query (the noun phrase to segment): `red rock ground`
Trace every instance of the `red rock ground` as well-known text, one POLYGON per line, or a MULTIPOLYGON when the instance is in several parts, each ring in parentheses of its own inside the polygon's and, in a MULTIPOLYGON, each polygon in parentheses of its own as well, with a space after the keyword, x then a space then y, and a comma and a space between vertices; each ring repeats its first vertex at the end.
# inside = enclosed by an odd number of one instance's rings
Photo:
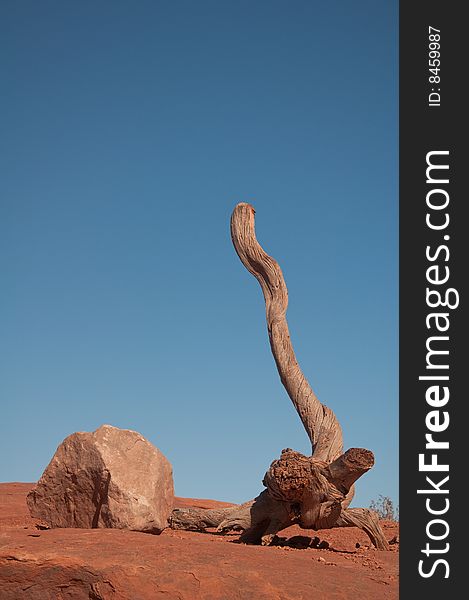
MULTIPOLYGON (((239 536, 166 530, 158 536, 127 531, 104 529, 38 529, 38 522, 29 516, 25 498, 32 485, 24 483, 0 483, 0 600, 173 600, 352 600, 385 600, 398 598, 398 544, 393 544, 389 553, 369 547, 368 538, 360 530, 353 528, 316 531, 301 530, 295 526, 280 533, 283 538, 298 535, 317 537, 330 543, 330 549, 248 546, 237 542, 239 536)), ((177 498, 177 505, 208 507, 227 505, 215 501, 177 498)), ((399 534, 397 523, 383 522, 388 541, 399 534)))

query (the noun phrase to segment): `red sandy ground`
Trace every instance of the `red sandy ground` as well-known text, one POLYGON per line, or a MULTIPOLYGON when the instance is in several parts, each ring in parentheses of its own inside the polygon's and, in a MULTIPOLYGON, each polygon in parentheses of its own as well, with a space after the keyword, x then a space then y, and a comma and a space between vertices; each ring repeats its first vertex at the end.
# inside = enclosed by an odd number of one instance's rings
MULTIPOLYGON (((29 516, 25 496, 34 484, 20 483, 0 483, 0 600, 173 600, 352 600, 395 600, 398 596, 398 544, 392 545, 389 553, 370 548, 368 537, 356 528, 315 531, 301 530, 295 526, 280 533, 282 537, 289 538, 295 535, 317 536, 330 543, 330 549, 248 546, 237 542, 239 536, 166 530, 159 536, 127 531, 104 529, 37 529, 38 522, 29 516)), ((227 505, 216 501, 177 498, 177 506, 213 507, 227 505)), ((397 523, 383 522, 384 530, 388 541, 399 534, 397 523)))

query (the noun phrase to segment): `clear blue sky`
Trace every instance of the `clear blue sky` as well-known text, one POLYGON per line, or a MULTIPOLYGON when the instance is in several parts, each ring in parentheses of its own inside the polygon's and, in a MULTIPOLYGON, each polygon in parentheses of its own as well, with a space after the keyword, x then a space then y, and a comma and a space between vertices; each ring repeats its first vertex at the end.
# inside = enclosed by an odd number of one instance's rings
POLYGON ((267 339, 263 298, 258 282, 243 268, 231 244, 228 219, 235 204, 243 200, 255 205, 258 240, 282 267, 290 294, 288 320, 298 360, 318 397, 335 411, 343 427, 346 447, 369 447, 376 455, 376 466, 358 482, 355 504, 365 506, 380 493, 397 500, 398 391, 397 330, 397 1, 144 1, 3 1, 0 6, 1 126, 0 311, 0 481, 34 481, 39 477, 61 440, 74 431, 93 430, 104 423, 137 430, 160 448, 173 464, 177 495, 243 501, 258 494, 264 472, 285 446, 308 452, 308 440, 277 374, 267 339))

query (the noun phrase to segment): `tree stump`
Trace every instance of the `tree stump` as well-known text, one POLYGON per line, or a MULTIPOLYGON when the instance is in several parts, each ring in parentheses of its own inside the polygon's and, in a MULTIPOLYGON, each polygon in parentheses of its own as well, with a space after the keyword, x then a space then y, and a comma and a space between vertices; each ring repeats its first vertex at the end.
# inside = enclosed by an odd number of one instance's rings
POLYGON ((272 463, 263 480, 266 489, 253 500, 238 506, 219 510, 197 509, 175 509, 170 519, 172 528, 202 530, 208 527, 216 527, 219 531, 242 530, 241 542, 270 544, 278 532, 295 523, 304 528, 318 529, 356 526, 365 531, 377 549, 390 549, 375 513, 367 509, 348 508, 353 497, 355 481, 374 465, 374 454, 367 449, 353 448, 344 453, 341 427, 333 411, 319 401, 301 370, 296 358, 290 338, 286 316, 288 292, 279 264, 263 250, 256 239, 254 221, 255 209, 247 203, 240 203, 234 209, 231 219, 231 235, 234 247, 243 265, 258 281, 264 294, 268 335, 273 356, 282 382, 301 420, 312 446, 311 457, 289 449, 283 450, 280 458, 272 463))

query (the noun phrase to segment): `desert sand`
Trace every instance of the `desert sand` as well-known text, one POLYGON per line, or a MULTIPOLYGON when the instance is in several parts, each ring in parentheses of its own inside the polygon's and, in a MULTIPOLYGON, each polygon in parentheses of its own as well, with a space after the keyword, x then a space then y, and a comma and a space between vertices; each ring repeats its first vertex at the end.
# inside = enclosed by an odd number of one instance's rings
MULTIPOLYGON (((1 483, 0 489, 0 600, 149 600, 161 598, 167 600, 301 600, 385 600, 398 598, 398 543, 392 543, 390 551, 379 551, 372 547, 365 533, 355 528, 312 531, 292 526, 280 533, 280 545, 267 547, 239 544, 237 534, 223 535, 214 532, 200 533, 167 529, 160 535, 108 529, 42 529, 43 525, 30 517, 26 504, 26 495, 34 485, 29 483, 1 483), (330 548, 301 548, 308 540, 316 536, 330 548)), ((176 507, 193 506, 210 508, 230 505, 212 500, 176 498, 176 507)), ((383 521, 383 528, 388 541, 399 536, 397 523, 383 521)))

